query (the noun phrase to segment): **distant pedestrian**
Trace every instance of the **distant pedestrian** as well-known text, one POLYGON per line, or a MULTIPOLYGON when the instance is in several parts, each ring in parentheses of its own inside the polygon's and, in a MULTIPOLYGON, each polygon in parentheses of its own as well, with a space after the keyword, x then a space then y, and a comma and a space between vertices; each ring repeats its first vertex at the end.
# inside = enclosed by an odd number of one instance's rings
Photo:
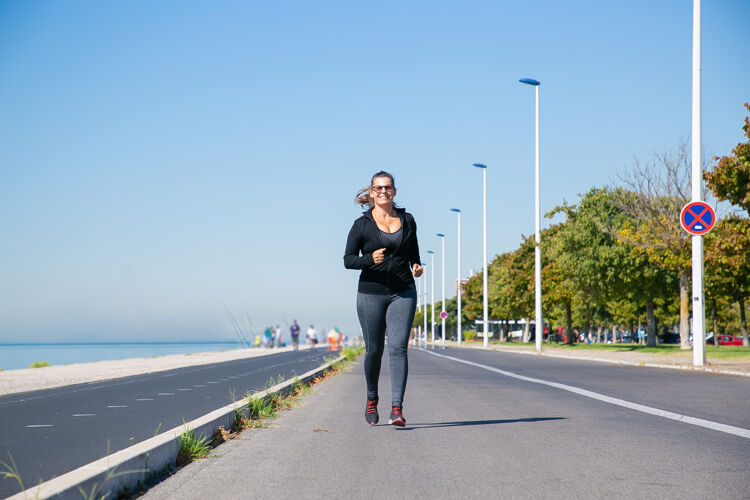
POLYGON ((299 340, 300 328, 298 325, 296 320, 293 320, 292 324, 290 327, 290 334, 292 341, 293 350, 296 351, 298 350, 299 340))
POLYGON ((318 342, 317 337, 317 332, 312 324, 311 324, 307 331, 306 335, 307 343, 313 346, 317 345, 318 342))
POLYGON ((276 343, 277 347, 281 348, 283 344, 283 335, 281 327, 278 324, 276 327, 276 335, 277 335, 276 339, 276 343))
POLYGON ((272 348, 273 346, 273 334, 271 328, 272 327, 266 327, 265 331, 264 332, 264 347, 268 348, 272 348))
POLYGON ((366 354, 364 363, 367 391, 365 418, 367 423, 373 425, 379 421, 378 409, 378 383, 386 334, 388 341, 392 397, 389 424, 405 427, 406 422, 402 410, 408 371, 407 351, 409 334, 416 308, 416 291, 413 277, 420 277, 423 271, 418 247, 416 223, 412 215, 393 203, 396 192, 394 179, 388 172, 380 171, 372 177, 370 185, 357 193, 354 201, 366 209, 362 216, 355 220, 348 235, 343 263, 347 269, 360 269, 357 299, 357 311, 366 346, 366 354))

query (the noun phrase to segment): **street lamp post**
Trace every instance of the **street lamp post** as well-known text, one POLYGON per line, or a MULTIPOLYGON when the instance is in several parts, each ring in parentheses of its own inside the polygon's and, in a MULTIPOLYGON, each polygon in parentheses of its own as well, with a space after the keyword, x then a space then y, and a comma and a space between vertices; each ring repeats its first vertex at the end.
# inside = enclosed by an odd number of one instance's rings
MULTIPOLYGON (((692 126, 691 159, 692 164, 691 179, 692 201, 703 201, 701 170, 701 147, 702 143, 701 134, 701 0, 693 0, 693 47, 692 70, 692 126)), ((693 362, 694 366, 704 366, 706 358, 705 335, 704 286, 704 260, 703 235, 692 235, 691 239, 692 259, 692 292, 693 362)))
POLYGON ((487 234, 486 187, 486 165, 480 163, 476 163, 472 166, 482 169, 483 175, 483 326, 484 340, 483 344, 486 349, 488 346, 488 339, 489 335, 488 328, 489 323, 488 318, 488 282, 487 259, 487 234))
POLYGON ((462 339, 462 304, 461 289, 462 291, 461 282, 461 211, 455 207, 450 210, 457 214, 457 219, 458 223, 457 230, 457 305, 457 342, 460 346, 462 339))
POLYGON ((522 83, 534 86, 535 90, 535 343, 537 352, 541 352, 543 331, 541 280, 541 269, 540 208, 540 129, 539 111, 540 82, 536 80, 526 78, 519 80, 522 83))
POLYGON ((445 303, 445 235, 441 233, 437 233, 436 235, 441 238, 441 287, 442 291, 441 314, 441 340, 444 345, 445 343, 445 322, 446 324, 445 315, 446 310, 445 303))
MULTIPOLYGON (((423 312, 423 319, 424 325, 423 336, 423 340, 426 345, 427 341, 427 275, 423 272, 422 278, 423 286, 423 301, 424 305, 423 312)), ((423 268, 427 267, 425 263, 421 263, 423 268)))
POLYGON ((434 345, 435 327, 435 322, 434 299, 434 282, 435 278, 434 261, 434 251, 428 249, 428 253, 431 257, 430 269, 431 267, 431 323, 430 327, 431 335, 431 341, 434 345))

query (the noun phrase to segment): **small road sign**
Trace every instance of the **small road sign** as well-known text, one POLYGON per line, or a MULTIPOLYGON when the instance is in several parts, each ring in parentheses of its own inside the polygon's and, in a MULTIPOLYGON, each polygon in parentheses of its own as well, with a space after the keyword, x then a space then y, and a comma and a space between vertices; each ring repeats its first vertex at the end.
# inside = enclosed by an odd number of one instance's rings
POLYGON ((441 319, 446 319, 448 315, 447 312, 443 311, 440 314, 441 319))
POLYGON ((704 202, 697 201, 686 204, 682 210, 680 216, 680 222, 684 230, 692 235, 704 235, 712 229, 715 223, 716 219, 715 213, 711 206, 704 202))

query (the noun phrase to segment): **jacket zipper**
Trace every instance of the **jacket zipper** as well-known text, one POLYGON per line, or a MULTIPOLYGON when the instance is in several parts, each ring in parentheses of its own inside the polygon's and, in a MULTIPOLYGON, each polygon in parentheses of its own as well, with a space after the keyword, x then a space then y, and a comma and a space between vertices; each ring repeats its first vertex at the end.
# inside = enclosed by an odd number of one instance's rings
MULTIPOLYGON (((383 241, 381 231, 377 224, 374 220, 370 214, 370 219, 375 226, 378 236, 380 243, 381 248, 385 248, 385 245, 383 241)), ((390 271, 391 263, 389 258, 387 265, 386 274, 386 287, 390 290, 390 271)), ((384 258, 385 260, 385 253, 384 258)))

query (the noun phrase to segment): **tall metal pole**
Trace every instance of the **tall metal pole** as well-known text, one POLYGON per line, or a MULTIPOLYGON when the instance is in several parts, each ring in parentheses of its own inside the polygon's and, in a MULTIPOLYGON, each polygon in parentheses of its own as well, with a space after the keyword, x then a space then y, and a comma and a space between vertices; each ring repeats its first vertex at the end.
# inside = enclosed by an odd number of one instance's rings
MULTIPOLYGON (((692 157, 691 161, 692 171, 692 201, 703 201, 702 190, 701 165, 701 148, 702 144, 701 129, 701 0, 693 0, 693 26, 692 89, 692 157)), ((691 239, 692 249, 692 279, 693 313, 692 319, 693 335, 693 366, 701 366, 705 364, 706 353, 705 338, 704 283, 704 270, 703 235, 693 235, 691 239)))
POLYGON ((431 261, 430 266, 431 270, 431 323, 430 327, 431 333, 431 342, 434 343, 435 331, 435 327, 434 292, 435 269, 434 268, 434 251, 429 250, 428 253, 431 257, 431 261))
POLYGON ((483 344, 485 348, 487 348, 489 335, 488 328, 488 280, 487 257, 487 231, 486 190, 486 165, 476 163, 474 166, 482 169, 483 173, 483 331, 484 339, 483 344))
POLYGON ((454 208, 450 209, 457 214, 457 288, 456 286, 457 293, 457 342, 460 346, 462 339, 462 298, 461 293, 462 289, 461 280, 461 210, 454 208))
POLYGON ((535 344, 537 352, 541 352, 542 348, 543 330, 542 305, 541 274, 541 245, 540 228, 541 224, 540 205, 540 128, 539 111, 540 89, 540 82, 532 79, 521 79, 520 82, 526 84, 531 85, 535 87, 535 344))
POLYGON ((441 287, 442 291, 441 314, 441 340, 444 345, 445 342, 445 325, 446 321, 443 313, 447 312, 446 311, 445 302, 445 234, 439 233, 436 235, 441 238, 441 287))
MULTIPOLYGON (((426 345, 427 339, 427 277, 426 273, 423 273, 423 302, 425 305, 423 312, 424 328, 424 341, 426 345)), ((426 267, 426 263, 422 263, 423 268, 426 267)))

